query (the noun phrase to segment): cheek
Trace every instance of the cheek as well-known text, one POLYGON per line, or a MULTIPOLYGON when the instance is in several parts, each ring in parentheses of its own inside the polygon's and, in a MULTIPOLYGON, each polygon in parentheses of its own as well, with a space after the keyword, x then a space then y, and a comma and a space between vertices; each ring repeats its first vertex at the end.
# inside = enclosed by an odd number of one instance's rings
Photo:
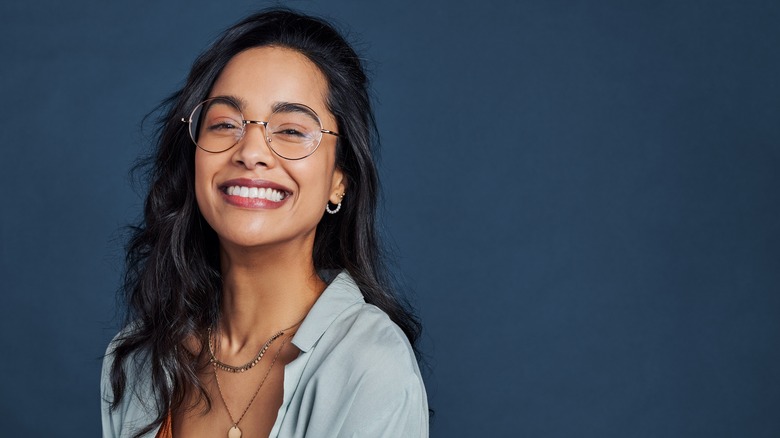
POLYGON ((332 180, 334 169, 334 165, 328 160, 324 160, 308 163, 298 162, 294 169, 290 167, 290 174, 297 176, 295 179, 301 190, 302 195, 312 202, 316 201, 324 204, 330 193, 332 180))

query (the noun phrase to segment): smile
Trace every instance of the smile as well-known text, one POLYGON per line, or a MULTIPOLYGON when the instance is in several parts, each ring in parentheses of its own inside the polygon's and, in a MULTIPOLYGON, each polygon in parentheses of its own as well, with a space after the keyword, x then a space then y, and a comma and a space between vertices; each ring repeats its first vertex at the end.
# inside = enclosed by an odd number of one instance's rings
POLYGON ((230 196, 237 196, 242 198, 257 199, 263 199, 275 202, 278 202, 282 200, 286 197, 285 193, 271 188, 264 188, 241 186, 228 186, 224 193, 230 196))

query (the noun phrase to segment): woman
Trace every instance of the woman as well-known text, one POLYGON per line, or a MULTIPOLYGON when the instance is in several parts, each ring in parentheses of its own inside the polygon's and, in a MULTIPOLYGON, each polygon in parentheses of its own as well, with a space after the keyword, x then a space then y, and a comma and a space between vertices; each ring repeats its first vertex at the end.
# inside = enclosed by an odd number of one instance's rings
POLYGON ((414 316, 391 292, 381 267, 374 221, 378 184, 372 153, 374 126, 365 75, 355 52, 337 32, 323 21, 284 10, 271 10, 248 17, 231 28, 197 59, 184 87, 166 102, 143 220, 130 241, 125 288, 129 310, 127 327, 112 341, 104 361, 102 381, 104 436, 239 437, 366 436, 409 437, 428 436, 427 399, 413 348, 421 327, 414 316))

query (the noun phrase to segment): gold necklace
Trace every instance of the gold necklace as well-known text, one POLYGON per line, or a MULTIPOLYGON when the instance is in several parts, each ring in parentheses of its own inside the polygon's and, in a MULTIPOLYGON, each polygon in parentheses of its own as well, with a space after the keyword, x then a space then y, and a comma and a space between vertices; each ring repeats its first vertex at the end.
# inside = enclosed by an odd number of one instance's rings
POLYGON ((254 367, 261 359, 273 341, 284 334, 284 331, 279 331, 266 341, 266 342, 255 357, 247 363, 241 366, 234 366, 226 364, 218 360, 215 355, 211 335, 211 327, 208 330, 208 346, 210 357, 210 362, 216 367, 228 372, 237 373, 244 372, 254 367))
POLYGON ((248 404, 239 418, 235 420, 227 405, 219 382, 217 370, 218 366, 214 362, 214 372, 219 394, 232 423, 233 423, 231 427, 228 431, 228 438, 241 438, 242 432, 238 426, 240 422, 244 417, 248 411, 266 380, 270 373, 280 354, 287 342, 292 336, 292 334, 284 339, 280 347, 276 353, 269 367, 248 404))
POLYGON ((254 358, 247 363, 241 366, 234 366, 221 362, 216 358, 211 336, 212 330, 210 326, 207 330, 208 342, 208 348, 210 356, 210 362, 224 371, 235 373, 242 373, 254 367, 260 361, 267 350, 273 342, 287 331, 299 325, 304 320, 302 319, 295 324, 285 329, 281 330, 269 338, 254 358))

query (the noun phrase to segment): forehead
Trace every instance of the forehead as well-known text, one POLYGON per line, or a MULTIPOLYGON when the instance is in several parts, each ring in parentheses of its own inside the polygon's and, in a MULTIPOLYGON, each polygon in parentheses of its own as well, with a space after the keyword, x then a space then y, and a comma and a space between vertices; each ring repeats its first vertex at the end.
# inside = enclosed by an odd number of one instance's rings
POLYGON ((290 49, 277 47, 261 47, 245 50, 231 59, 216 80, 209 97, 224 96, 237 96, 247 106, 241 109, 246 117, 255 118, 265 117, 271 113, 274 106, 280 103, 301 103, 315 110, 323 121, 333 121, 333 117, 327 109, 326 100, 328 91, 327 80, 318 67, 305 56, 298 52, 290 49))

